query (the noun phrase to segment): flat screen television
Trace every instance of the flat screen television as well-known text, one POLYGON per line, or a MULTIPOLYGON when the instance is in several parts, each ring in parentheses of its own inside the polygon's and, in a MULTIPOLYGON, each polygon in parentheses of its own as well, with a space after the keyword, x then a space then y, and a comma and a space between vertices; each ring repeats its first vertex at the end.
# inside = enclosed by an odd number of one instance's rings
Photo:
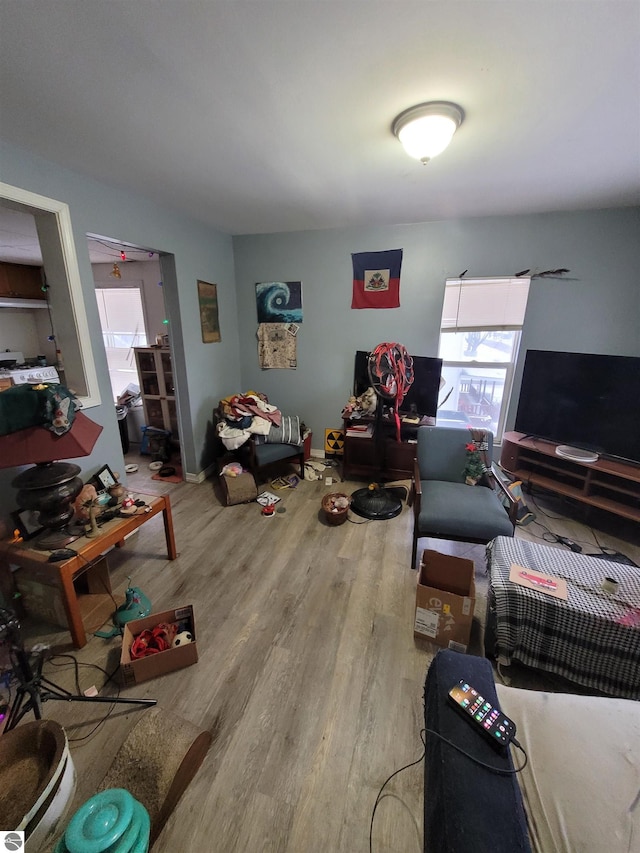
POLYGON ((514 430, 522 433, 640 464, 640 357, 634 357, 536 350, 527 350, 514 430))
MULTIPOLYGON (((435 417, 437 413, 438 399, 440 388, 440 379, 442 367, 442 359, 430 357, 411 356, 413 360, 414 380, 400 407, 400 412, 407 413, 415 411, 418 415, 423 416, 435 417)), ((355 358, 354 379, 354 393, 356 397, 363 393, 371 384, 368 371, 368 360, 369 352, 357 350, 355 358)))

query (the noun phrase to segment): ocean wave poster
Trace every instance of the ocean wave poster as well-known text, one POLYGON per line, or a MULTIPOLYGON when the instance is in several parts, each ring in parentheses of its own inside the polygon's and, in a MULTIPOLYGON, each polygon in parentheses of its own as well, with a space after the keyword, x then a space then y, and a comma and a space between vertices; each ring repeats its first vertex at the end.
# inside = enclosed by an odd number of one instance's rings
POLYGON ((256 293, 258 324, 267 323, 302 323, 303 316, 302 311, 302 282, 263 282, 256 284, 256 293))

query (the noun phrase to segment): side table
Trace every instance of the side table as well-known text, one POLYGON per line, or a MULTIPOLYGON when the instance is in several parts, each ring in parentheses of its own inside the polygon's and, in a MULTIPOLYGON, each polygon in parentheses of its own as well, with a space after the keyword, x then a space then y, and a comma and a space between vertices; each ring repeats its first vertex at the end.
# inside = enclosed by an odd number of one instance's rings
POLYGON ((78 555, 67 560, 54 563, 48 563, 49 552, 30 549, 27 543, 0 542, 0 589, 8 604, 14 598, 16 591, 15 579, 10 567, 28 568, 41 573, 46 572, 53 575, 54 585, 60 589, 73 645, 80 649, 87 644, 86 633, 74 580, 84 572, 102 555, 113 546, 121 548, 126 537, 162 511, 168 559, 173 561, 178 556, 175 543, 170 500, 168 495, 136 494, 148 504, 133 516, 115 518, 104 523, 100 530, 100 535, 91 539, 81 537, 69 545, 78 555))

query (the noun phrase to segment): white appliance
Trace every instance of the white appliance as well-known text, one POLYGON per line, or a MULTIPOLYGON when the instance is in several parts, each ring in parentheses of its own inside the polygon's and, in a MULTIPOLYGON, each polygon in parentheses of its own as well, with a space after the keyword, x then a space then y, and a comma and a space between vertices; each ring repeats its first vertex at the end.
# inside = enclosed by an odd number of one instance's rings
POLYGON ((24 364, 24 357, 22 352, 12 352, 7 350, 0 353, 0 361, 13 361, 17 364, 24 364))
POLYGON ((8 373, 14 385, 48 383, 46 382, 60 384, 58 372, 54 366, 38 366, 19 369, 10 369, 8 373))

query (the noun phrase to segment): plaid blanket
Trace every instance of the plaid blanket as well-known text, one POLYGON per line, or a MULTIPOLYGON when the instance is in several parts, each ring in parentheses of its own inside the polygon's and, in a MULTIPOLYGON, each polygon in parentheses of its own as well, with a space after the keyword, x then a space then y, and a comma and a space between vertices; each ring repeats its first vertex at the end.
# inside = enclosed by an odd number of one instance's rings
POLYGON ((640 569, 629 566, 508 537, 498 537, 487 546, 487 569, 490 579, 489 606, 494 609, 497 659, 507 665, 517 660, 528 666, 557 674, 594 690, 624 698, 640 700, 640 569), (569 599, 564 601, 509 581, 510 566, 514 564, 566 579, 569 599), (609 594, 600 588, 605 575, 614 578, 619 584, 617 592, 609 594))

